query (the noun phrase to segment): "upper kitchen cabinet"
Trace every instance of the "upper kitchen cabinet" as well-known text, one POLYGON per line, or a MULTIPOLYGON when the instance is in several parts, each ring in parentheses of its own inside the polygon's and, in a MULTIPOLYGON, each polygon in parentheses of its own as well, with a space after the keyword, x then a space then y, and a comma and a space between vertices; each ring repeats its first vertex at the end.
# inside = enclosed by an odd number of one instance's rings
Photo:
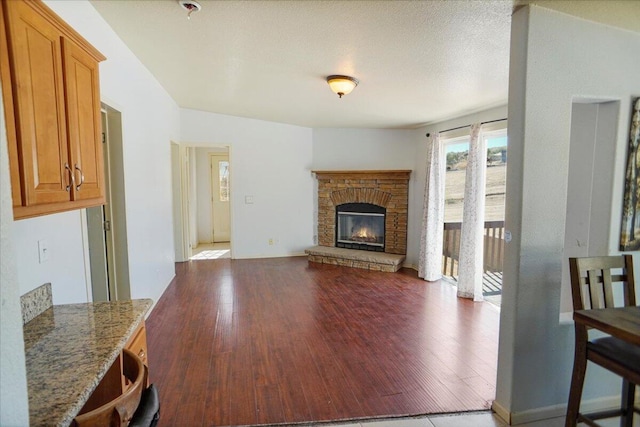
POLYGON ((2 2, 0 37, 0 67, 8 141, 14 215, 17 219, 104 204, 104 185, 98 68, 99 62, 105 59, 99 52, 41 2, 17 0, 2 2))

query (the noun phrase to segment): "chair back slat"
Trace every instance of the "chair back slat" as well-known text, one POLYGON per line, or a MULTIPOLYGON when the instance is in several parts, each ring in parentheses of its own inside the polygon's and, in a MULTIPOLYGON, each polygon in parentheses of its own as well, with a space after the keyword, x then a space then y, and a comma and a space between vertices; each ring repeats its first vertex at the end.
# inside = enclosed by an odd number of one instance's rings
POLYGON ((579 258, 575 258, 579 260, 579 262, 581 271, 594 270, 611 269, 615 269, 624 268, 626 265, 624 255, 620 255, 618 256, 587 257, 579 258))
POLYGON ((604 307, 613 307, 614 305, 613 289, 612 280, 611 270, 602 270, 603 283, 604 299, 604 307))
POLYGON ((611 307, 615 306, 614 293, 614 286, 622 286, 623 302, 624 306, 636 305, 635 290, 635 283, 633 271, 633 261, 631 255, 621 255, 619 256, 589 257, 583 258, 569 258, 570 266, 571 282, 574 310, 593 309, 611 307))
POLYGON ((590 308, 601 308, 603 303, 601 296, 601 292, 602 288, 600 284, 599 285, 598 275, 601 274, 601 271, 595 270, 587 270, 587 282, 589 286, 589 290, 588 295, 590 303, 590 308))
POLYGON ((633 263, 633 259, 631 255, 625 255, 626 274, 627 278, 628 285, 625 290, 624 301, 625 306, 636 306, 635 282, 634 273, 633 263))

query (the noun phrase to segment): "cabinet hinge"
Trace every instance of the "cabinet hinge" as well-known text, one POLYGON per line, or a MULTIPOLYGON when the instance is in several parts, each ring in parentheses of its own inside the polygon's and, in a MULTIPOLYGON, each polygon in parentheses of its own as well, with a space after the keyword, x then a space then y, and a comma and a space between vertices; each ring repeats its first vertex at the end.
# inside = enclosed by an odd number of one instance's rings
POLYGON ((103 131, 102 136, 102 142, 103 144, 106 143, 106 135, 103 131))
POLYGON ((111 229, 111 225, 109 220, 105 220, 103 223, 103 227, 105 231, 110 231, 111 229))

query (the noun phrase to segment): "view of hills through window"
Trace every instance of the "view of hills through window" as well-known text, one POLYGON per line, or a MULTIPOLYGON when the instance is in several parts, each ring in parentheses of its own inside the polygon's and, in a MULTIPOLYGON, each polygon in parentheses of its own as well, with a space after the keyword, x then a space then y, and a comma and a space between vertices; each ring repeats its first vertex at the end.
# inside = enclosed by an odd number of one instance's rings
MULTIPOLYGON (((504 215, 506 180, 507 144, 507 136, 501 136, 487 139, 487 157, 485 209, 485 221, 504 221, 504 215)), ((469 142, 468 141, 454 142, 445 145, 446 159, 445 192, 445 202, 444 223, 462 222, 464 200, 464 190, 469 142)))

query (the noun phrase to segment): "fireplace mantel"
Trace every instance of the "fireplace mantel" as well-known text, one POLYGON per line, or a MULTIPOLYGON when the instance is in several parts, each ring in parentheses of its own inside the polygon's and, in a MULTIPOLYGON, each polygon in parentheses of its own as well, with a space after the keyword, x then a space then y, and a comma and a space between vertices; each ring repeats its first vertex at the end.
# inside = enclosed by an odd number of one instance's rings
POLYGON ((410 176, 411 170, 359 170, 327 171, 311 170, 316 175, 317 179, 404 179, 408 180, 410 176))

